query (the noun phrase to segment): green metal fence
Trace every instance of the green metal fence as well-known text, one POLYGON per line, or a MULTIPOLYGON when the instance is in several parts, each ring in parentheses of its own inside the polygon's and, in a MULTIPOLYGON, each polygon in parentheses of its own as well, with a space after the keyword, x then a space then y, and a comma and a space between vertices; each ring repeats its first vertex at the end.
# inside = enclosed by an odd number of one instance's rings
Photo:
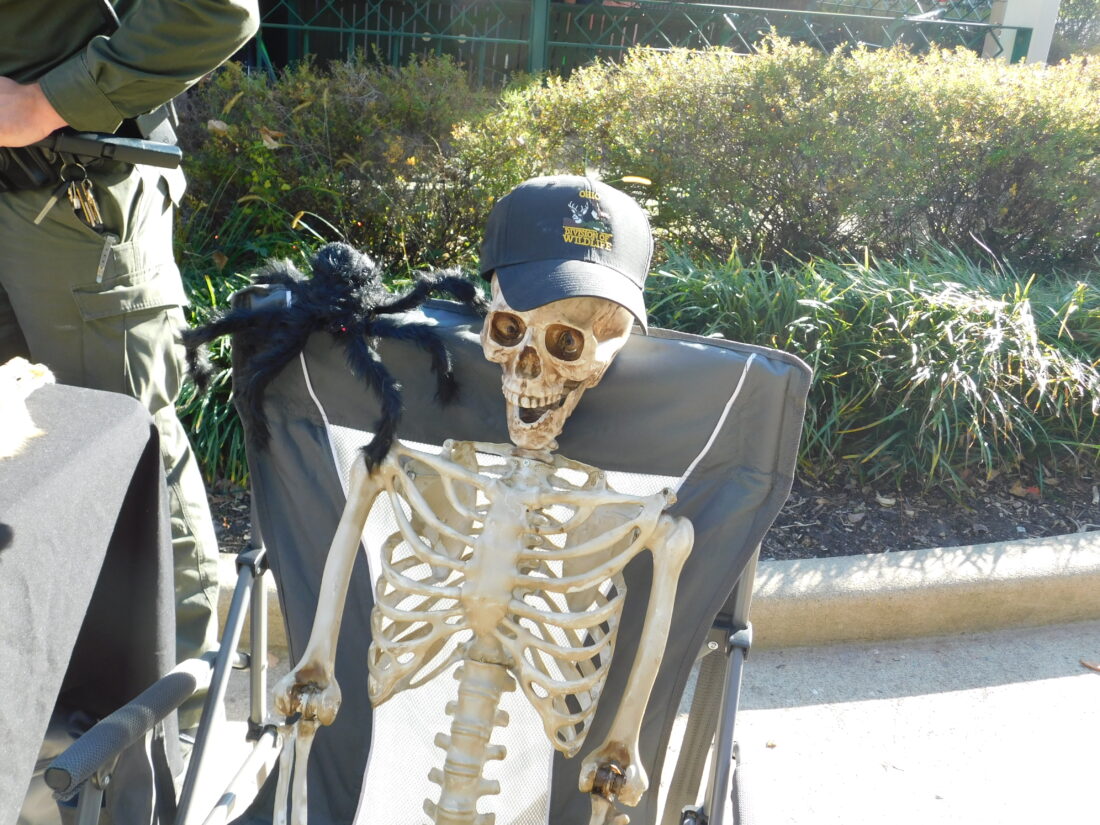
POLYGON ((810 6, 813 10, 830 12, 882 15, 896 17, 909 17, 922 15, 936 19, 973 22, 989 22, 992 10, 993 0, 820 0, 810 6))
MULTIPOLYGON (((971 49, 992 56, 1006 56, 1014 62, 1026 55, 1032 30, 928 14, 843 13, 650 0, 577 4, 539 0, 271 0, 261 3, 263 14, 258 49, 261 63, 277 67, 311 54, 324 58, 348 57, 360 50, 390 64, 399 66, 415 54, 450 54, 465 66, 475 80, 485 83, 497 82, 513 72, 551 70, 564 73, 595 58, 613 59, 632 47, 700 49, 718 45, 750 54, 770 31, 826 50, 857 44, 877 48, 904 42, 920 52, 933 44, 971 49)), ((899 5, 871 0, 853 0, 847 6, 899 5)), ((982 0, 964 0, 966 14, 977 13, 982 0)))

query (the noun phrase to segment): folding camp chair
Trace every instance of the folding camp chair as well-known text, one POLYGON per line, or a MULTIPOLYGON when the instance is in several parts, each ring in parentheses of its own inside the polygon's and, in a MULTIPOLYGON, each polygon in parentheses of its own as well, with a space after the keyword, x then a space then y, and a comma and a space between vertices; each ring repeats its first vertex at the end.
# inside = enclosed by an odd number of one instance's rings
MULTIPOLYGON (((651 789, 629 815, 633 825, 743 822, 732 803, 739 774, 733 731, 742 663, 751 641, 748 610, 759 543, 790 490, 809 380, 808 368, 794 356, 762 348, 654 329, 646 336, 635 333, 599 386, 587 392, 559 439, 561 455, 607 470, 610 485, 623 492, 648 493, 669 487, 677 493, 673 513, 693 521, 695 546, 681 576, 668 644, 642 726, 640 746, 651 789), (683 692, 695 673, 695 690, 685 732, 672 737, 683 692)), ((264 408, 271 436, 266 448, 249 447, 254 543, 261 536, 278 588, 292 663, 300 658, 311 629, 325 559, 344 505, 348 472, 380 414, 376 394, 349 374, 342 352, 327 334, 315 334, 300 357, 285 368, 266 389, 264 408)), ((344 700, 334 724, 318 730, 308 765, 310 825, 364 823, 410 822, 435 790, 427 775, 440 759, 431 737, 444 729, 444 707, 455 683, 442 677, 373 709, 367 698, 367 660, 374 595, 371 561, 394 522, 378 505, 368 518, 364 547, 351 576, 335 665, 344 700)), ((405 320, 432 324, 453 355, 461 397, 446 408, 439 407, 424 353, 411 344, 384 338, 380 357, 402 386, 406 409, 397 435, 417 450, 438 450, 444 439, 507 443, 500 367, 483 359, 478 334, 481 320, 456 304, 432 302, 405 320)), ((481 800, 498 824, 588 823, 590 801, 576 789, 581 758, 566 760, 552 750, 519 691, 504 697, 511 724, 494 730, 493 739, 509 749, 500 767, 501 795, 481 800)), ((628 592, 611 670, 587 742, 602 741, 630 670, 649 593, 650 559, 643 553, 624 571, 628 592)), ((205 737, 201 730, 181 801, 181 825, 206 821, 188 808, 195 784, 202 781, 205 737)), ((272 821, 277 776, 272 775, 241 821, 272 821)), ((255 286, 240 296, 239 301, 286 303, 282 287, 255 286)), ((243 615, 236 616, 222 644, 222 671, 232 663, 243 615)), ((275 737, 257 700, 252 713, 253 737, 266 744, 275 737)), ((255 559, 243 564, 239 600, 244 603, 255 559)), ((220 703, 217 672, 208 707, 220 703)), ((260 664, 263 651, 253 650, 251 661, 260 664)))
MULTIPOLYGON (((707 817, 711 823, 732 821, 717 800, 729 800, 734 782, 733 726, 742 661, 750 643, 748 609, 759 542, 790 491, 810 372, 799 359, 773 350, 653 329, 648 337, 635 333, 602 382, 586 393, 559 440, 559 454, 608 471, 610 484, 621 492, 649 493, 670 486, 678 497, 672 513, 692 520, 696 543, 681 578, 668 646, 641 731, 642 758, 650 777, 650 790, 637 808, 628 811, 632 823, 674 823, 707 817), (665 758, 682 693, 702 653, 694 701, 675 772, 665 758), (712 740, 718 752, 703 792, 699 787, 712 740), (658 812, 659 785, 668 784, 665 816, 658 812)), ((298 660, 308 639, 326 555, 345 501, 348 472, 381 412, 375 393, 348 374, 343 352, 324 334, 313 336, 302 355, 268 387, 264 406, 272 436, 267 449, 249 451, 254 500, 287 626, 291 663, 298 660)), ((440 757, 431 736, 446 729, 443 709, 455 686, 445 678, 396 696, 375 711, 368 703, 365 678, 378 545, 395 529, 383 506, 376 506, 367 522, 362 553, 352 573, 335 664, 344 700, 335 724, 319 730, 309 763, 309 817, 312 824, 353 822, 358 807, 361 823, 407 821, 436 790, 426 777, 440 757)), ((433 325, 453 354, 461 397, 445 409, 435 401, 435 382, 422 351, 412 344, 383 338, 378 352, 402 385, 406 409, 398 435, 421 451, 437 450, 445 439, 498 443, 508 442, 499 366, 483 359, 479 338, 480 319, 455 304, 433 302, 406 319, 433 325)), ((552 752, 518 690, 507 707, 513 723, 494 730, 493 741, 505 744, 509 754, 500 769, 501 794, 481 801, 503 823, 587 823, 590 803, 577 789, 579 757, 568 761, 552 752)), ((636 557, 625 570, 628 594, 613 665, 587 743, 601 742, 630 669, 649 590, 650 557, 636 557)), ((285 301, 281 288, 256 287, 251 301, 285 301)))

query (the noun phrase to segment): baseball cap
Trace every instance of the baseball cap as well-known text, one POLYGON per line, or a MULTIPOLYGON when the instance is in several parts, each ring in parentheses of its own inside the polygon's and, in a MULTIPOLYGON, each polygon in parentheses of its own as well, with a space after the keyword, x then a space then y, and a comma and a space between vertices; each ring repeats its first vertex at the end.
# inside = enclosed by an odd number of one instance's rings
POLYGON ((568 297, 600 297, 619 303, 633 314, 643 330, 647 332, 647 318, 643 296, 644 283, 649 270, 653 244, 648 218, 639 204, 628 195, 590 177, 562 175, 535 178, 520 184, 492 206, 481 247, 480 274, 488 278, 494 272, 507 304, 522 312, 568 297))

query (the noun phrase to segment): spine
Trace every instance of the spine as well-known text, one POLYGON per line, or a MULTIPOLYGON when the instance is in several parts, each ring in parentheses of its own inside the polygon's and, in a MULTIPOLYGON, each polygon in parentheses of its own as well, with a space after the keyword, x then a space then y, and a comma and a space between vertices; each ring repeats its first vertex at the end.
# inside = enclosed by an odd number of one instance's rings
POLYGON ((493 727, 508 725, 508 716, 498 706, 502 692, 515 690, 515 682, 502 665, 484 663, 467 659, 455 673, 459 683, 457 701, 449 702, 445 711, 452 717, 450 734, 438 734, 434 743, 446 752, 443 770, 433 768, 428 779, 442 787, 438 802, 425 801, 424 809, 436 825, 494 825, 494 814, 478 814, 476 808, 479 797, 500 793, 499 781, 482 779, 482 773, 487 761, 503 759, 506 752, 504 746, 489 744, 493 727))

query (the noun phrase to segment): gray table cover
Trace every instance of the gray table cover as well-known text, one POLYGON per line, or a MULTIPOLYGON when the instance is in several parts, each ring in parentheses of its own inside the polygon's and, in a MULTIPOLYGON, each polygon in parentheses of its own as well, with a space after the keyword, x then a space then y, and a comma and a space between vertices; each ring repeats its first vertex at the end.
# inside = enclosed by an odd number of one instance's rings
POLYGON ((175 665, 173 582, 166 490, 156 429, 143 406, 127 396, 49 384, 30 396, 27 409, 45 434, 30 441, 20 456, 0 460, 0 671, 5 685, 0 721, 0 823, 15 822, 55 705, 96 718, 104 717, 142 691, 175 665))

